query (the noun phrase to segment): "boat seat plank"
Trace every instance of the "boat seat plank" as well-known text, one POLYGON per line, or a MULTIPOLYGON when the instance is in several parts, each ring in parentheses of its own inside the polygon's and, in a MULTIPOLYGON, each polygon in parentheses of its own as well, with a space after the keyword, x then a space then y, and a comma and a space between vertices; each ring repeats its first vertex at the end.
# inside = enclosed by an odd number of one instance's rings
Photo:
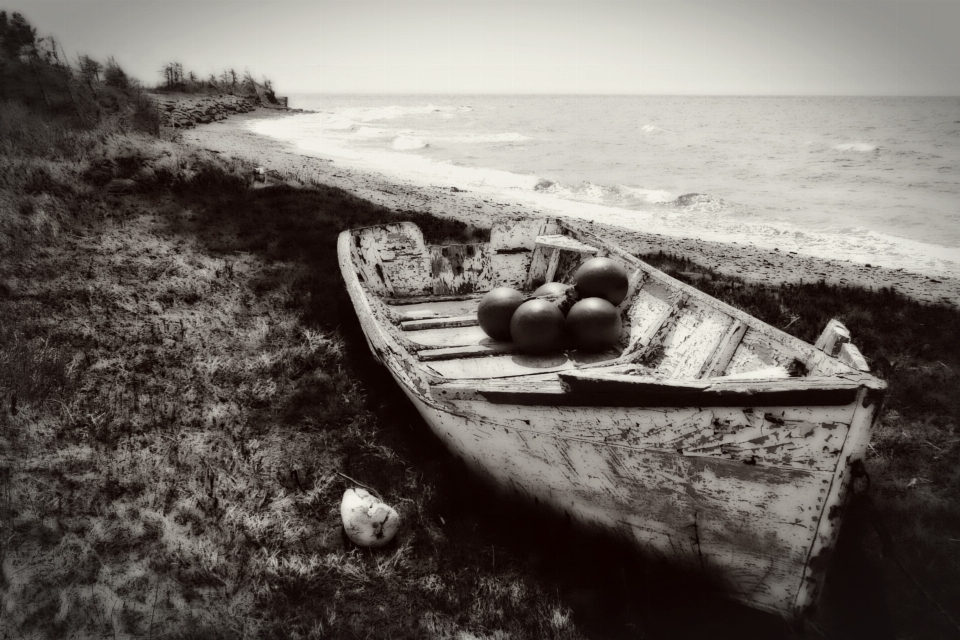
POLYGON ((500 342, 489 339, 483 343, 451 347, 420 350, 417 355, 421 361, 435 361, 479 357, 502 353, 511 353, 518 350, 512 342, 500 342))
POLYGON ((594 254, 598 253, 599 249, 581 242, 567 235, 547 235, 543 236, 538 236, 535 240, 535 245, 561 251, 573 251, 581 253, 594 254))
POLYGON ((412 342, 422 348, 442 348, 479 345, 485 341, 492 341, 477 323, 471 326, 459 326, 436 328, 429 328, 420 330, 404 332, 404 336, 412 342))
POLYGON ((532 356, 521 354, 508 354, 483 357, 430 361, 428 366, 438 374, 451 380, 480 378, 487 380, 501 378, 510 378, 514 382, 508 387, 516 389, 518 385, 516 377, 524 377, 534 374, 572 369, 576 366, 574 361, 562 354, 550 356, 532 356))
POLYGON ((404 321, 400 322, 400 326, 403 331, 416 331, 430 329, 478 326, 478 317, 474 314, 470 315, 447 317, 429 317, 404 321))
POLYGON ((484 292, 477 293, 458 294, 440 295, 416 295, 396 297, 386 296, 380 298, 387 305, 399 307, 405 307, 426 304, 433 304, 443 302, 459 302, 475 300, 478 305, 479 301, 485 294, 484 292))
POLYGON ((395 317, 398 322, 402 322, 435 318, 446 318, 476 315, 480 300, 478 297, 473 299, 422 302, 414 304, 398 306, 390 305, 391 314, 395 317))

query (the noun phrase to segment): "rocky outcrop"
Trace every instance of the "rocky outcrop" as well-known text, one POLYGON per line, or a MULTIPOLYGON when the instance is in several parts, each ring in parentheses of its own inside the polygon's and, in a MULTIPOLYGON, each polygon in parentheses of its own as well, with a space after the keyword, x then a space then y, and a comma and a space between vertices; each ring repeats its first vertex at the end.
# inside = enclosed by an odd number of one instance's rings
POLYGON ((158 97, 158 108, 160 112, 161 125, 174 128, 190 128, 198 124, 205 124, 226 119, 229 115, 253 111, 258 105, 258 99, 254 97, 246 97, 227 94, 219 95, 187 96, 178 97, 164 96, 158 97))

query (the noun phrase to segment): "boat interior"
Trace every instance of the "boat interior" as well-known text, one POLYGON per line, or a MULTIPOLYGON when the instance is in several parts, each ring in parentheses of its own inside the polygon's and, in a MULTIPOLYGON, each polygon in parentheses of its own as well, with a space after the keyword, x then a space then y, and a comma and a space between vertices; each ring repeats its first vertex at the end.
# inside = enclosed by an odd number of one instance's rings
POLYGON ((372 305, 377 306, 390 334, 426 369, 447 380, 494 379, 562 372, 603 372, 666 381, 769 379, 808 377, 819 378, 866 371, 866 364, 839 322, 814 347, 674 279, 585 230, 564 221, 523 219, 496 224, 487 243, 427 246, 419 229, 410 222, 353 230, 351 237, 351 257, 355 271, 372 305), (582 353, 573 348, 546 355, 519 354, 512 343, 492 340, 478 326, 477 308, 484 293, 498 286, 510 286, 528 294, 545 282, 571 283, 581 262, 596 256, 606 256, 622 264, 630 277, 628 295, 620 306, 622 325, 620 341, 603 353, 582 353))

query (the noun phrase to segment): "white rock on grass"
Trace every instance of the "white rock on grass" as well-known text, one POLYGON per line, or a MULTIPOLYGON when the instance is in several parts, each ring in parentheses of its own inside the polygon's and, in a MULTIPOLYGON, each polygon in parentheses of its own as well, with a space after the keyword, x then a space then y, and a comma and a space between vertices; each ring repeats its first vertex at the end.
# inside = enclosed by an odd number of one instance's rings
POLYGON ((361 547, 380 547, 389 543, 396 534, 399 524, 399 514, 391 507, 361 488, 350 488, 345 491, 341 504, 341 516, 345 531, 350 540, 361 547))

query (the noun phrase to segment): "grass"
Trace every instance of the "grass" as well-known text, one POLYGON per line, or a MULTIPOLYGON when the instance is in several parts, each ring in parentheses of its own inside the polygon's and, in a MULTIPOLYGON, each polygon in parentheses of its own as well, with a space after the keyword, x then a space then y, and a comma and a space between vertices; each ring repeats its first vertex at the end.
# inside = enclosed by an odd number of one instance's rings
MULTIPOLYGON (((15 204, 0 211, 7 260, 0 261, 0 626, 9 637, 336 637, 541 638, 698 637, 793 638, 796 632, 778 619, 726 603, 709 589, 537 509, 490 493, 447 455, 383 369, 373 361, 340 281, 334 247, 339 230, 390 220, 413 219, 433 241, 482 241, 484 231, 413 212, 393 212, 332 188, 248 187, 245 165, 167 141, 109 130, 80 130, 1 105, 16 118, 0 120, 0 161, 34 169, 2 174, 4 196, 15 204), (338 503, 350 477, 374 488, 402 513, 403 529, 396 543, 380 553, 355 549, 341 537, 338 503), (106 197, 102 186, 117 176, 137 179, 138 194, 106 197)), ((836 314, 892 385, 885 414, 878 425, 869 462, 875 497, 908 567, 946 605, 958 609, 957 522, 957 312, 919 305, 892 293, 807 285, 767 289, 720 276, 682 258, 655 254, 646 260, 808 341, 836 314)), ((827 606, 821 624, 839 637, 878 637, 894 628, 900 637, 938 637, 950 632, 924 599, 878 554, 876 538, 854 517, 844 527, 842 560, 831 576, 833 611, 827 606)))

